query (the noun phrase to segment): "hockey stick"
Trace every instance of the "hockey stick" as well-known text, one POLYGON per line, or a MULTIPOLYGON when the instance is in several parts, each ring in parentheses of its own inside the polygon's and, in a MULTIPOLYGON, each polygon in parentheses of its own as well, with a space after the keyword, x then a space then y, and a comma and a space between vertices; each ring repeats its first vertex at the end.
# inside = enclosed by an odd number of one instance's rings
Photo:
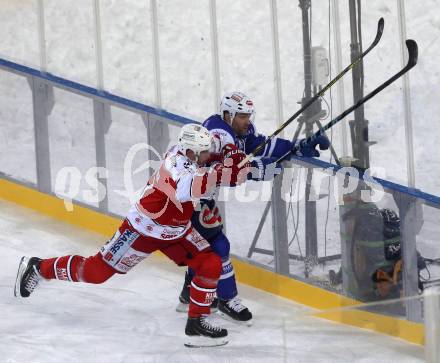
MULTIPOLYGON (((392 77, 378 87, 374 90, 362 98, 355 104, 346 110, 328 123, 322 128, 312 135, 308 137, 301 142, 309 143, 321 135, 327 130, 343 119, 347 115, 358 108, 376 95, 411 69, 417 64, 418 56, 418 46, 415 41, 410 39, 411 40, 406 40, 406 44, 408 51, 408 60, 407 65, 392 77)), ((279 158, 276 163, 281 161, 287 156, 291 153, 297 151, 299 147, 297 145, 291 150, 279 158)))
POLYGON ((360 62, 379 42, 382 36, 384 27, 384 18, 379 18, 376 36, 374 40, 368 48, 353 62, 349 65, 342 71, 304 105, 293 115, 285 122, 271 135, 263 142, 255 148, 255 150, 246 157, 238 166, 240 168, 248 161, 254 157, 260 151, 276 136, 294 120, 300 115, 318 99, 323 96, 325 92, 329 89, 348 72, 360 62))

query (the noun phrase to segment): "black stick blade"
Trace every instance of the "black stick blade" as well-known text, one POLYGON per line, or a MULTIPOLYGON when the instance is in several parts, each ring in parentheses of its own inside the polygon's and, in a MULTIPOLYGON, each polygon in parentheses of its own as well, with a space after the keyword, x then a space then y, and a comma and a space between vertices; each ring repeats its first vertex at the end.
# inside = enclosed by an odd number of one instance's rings
POLYGON ((384 28, 384 18, 380 18, 378 22, 377 31, 376 36, 374 40, 366 52, 367 53, 373 48, 377 45, 381 38, 383 34, 384 28))
POLYGON ((384 19, 385 18, 381 17, 378 22, 378 33, 383 33, 384 27, 384 19))
POLYGON ((383 34, 384 28, 384 19, 385 18, 381 17, 378 22, 378 27, 377 34, 381 36, 383 34))
POLYGON ((408 59, 407 68, 411 68, 415 66, 417 64, 418 60, 418 47, 417 42, 411 39, 407 39, 409 40, 406 40, 406 44, 408 51, 408 59))

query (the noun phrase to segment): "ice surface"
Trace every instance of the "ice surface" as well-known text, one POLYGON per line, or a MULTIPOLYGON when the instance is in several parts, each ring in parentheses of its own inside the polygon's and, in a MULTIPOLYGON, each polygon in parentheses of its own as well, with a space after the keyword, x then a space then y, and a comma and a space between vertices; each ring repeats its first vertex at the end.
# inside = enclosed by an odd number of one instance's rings
POLYGON ((91 255, 105 241, 105 237, 87 232, 0 200, 0 243, 3 261, 0 277, 0 357, 2 362, 118 362, 332 362, 422 362, 423 348, 390 337, 325 321, 307 316, 308 308, 250 287, 240 286, 240 294, 255 315, 253 327, 237 325, 218 318, 229 329, 230 341, 227 346, 215 348, 191 349, 183 347, 185 316, 174 311, 182 281, 183 271, 164 258, 155 256, 149 258, 125 276, 116 276, 103 285, 85 285, 56 281, 46 282, 28 299, 14 299, 13 286, 19 258, 23 255, 49 257, 71 253, 91 255))

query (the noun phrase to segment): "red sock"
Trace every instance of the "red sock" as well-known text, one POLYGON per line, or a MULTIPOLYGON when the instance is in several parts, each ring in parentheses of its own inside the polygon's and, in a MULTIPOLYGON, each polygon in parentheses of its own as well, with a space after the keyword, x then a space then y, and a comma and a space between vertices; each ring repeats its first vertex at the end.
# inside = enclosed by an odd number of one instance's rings
POLYGON ((216 295, 216 286, 212 287, 207 287, 206 284, 200 283, 202 282, 200 278, 194 277, 191 283, 190 290, 190 298, 189 311, 188 316, 192 318, 195 317, 200 317, 201 315, 210 314, 210 307, 216 295))
POLYGON ((216 294, 217 283, 220 275, 222 265, 220 257, 211 251, 207 252, 201 253, 191 260, 189 265, 194 270, 196 274, 192 281, 190 289, 190 300, 188 316, 191 317, 199 317, 205 314, 210 314, 210 306, 216 294))

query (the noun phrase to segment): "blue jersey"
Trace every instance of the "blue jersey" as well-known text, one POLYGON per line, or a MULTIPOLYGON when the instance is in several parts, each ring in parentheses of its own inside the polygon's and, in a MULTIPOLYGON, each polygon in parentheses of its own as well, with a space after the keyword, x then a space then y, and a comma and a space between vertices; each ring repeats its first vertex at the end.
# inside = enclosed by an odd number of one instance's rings
MULTIPOLYGON (((254 151, 257 146, 266 141, 267 137, 257 133, 255 125, 251 122, 247 131, 247 135, 243 136, 239 136, 235 134, 231 126, 220 117, 219 113, 211 116, 203 122, 203 126, 208 129, 214 139, 216 153, 221 153, 224 146, 228 144, 234 144, 241 150, 248 154, 254 151)), ((281 138, 275 138, 268 142, 262 151, 261 151, 254 156, 267 157, 280 157, 292 149, 292 142, 281 138)))
MULTIPOLYGON (((208 129, 213 137, 215 146, 214 152, 219 154, 222 153, 224 146, 228 144, 234 144, 241 150, 248 154, 254 151, 256 147, 267 139, 265 135, 258 134, 253 123, 250 124, 247 131, 247 135, 243 136, 236 135, 230 125, 222 119, 220 115, 216 114, 211 116, 203 122, 203 126, 208 129)), ((191 218, 191 222, 195 229, 207 240, 211 243, 219 236, 223 236, 222 232, 223 224, 216 219, 211 217, 218 213, 215 200, 216 192, 210 197, 201 199, 200 202, 201 211, 195 211, 191 218), (208 215, 213 222, 205 221, 204 216, 207 208, 212 214, 208 215)), ((293 144, 288 140, 279 138, 275 138, 269 142, 263 150, 255 155, 264 158, 272 157, 276 158, 281 156, 291 150, 293 144)))

